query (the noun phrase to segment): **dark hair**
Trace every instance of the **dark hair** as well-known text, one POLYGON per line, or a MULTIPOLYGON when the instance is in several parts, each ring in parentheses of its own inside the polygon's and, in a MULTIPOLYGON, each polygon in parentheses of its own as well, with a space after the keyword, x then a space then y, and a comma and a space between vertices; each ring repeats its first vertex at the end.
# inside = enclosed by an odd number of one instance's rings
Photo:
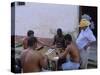
POLYGON ((30 30, 27 32, 27 36, 29 36, 34 35, 34 31, 30 30))
POLYGON ((72 40, 72 38, 70 34, 66 34, 65 36, 65 40, 73 41, 72 40))
POLYGON ((59 28, 57 29, 57 33, 59 36, 62 35, 62 30, 63 29, 59 28))
POLYGON ((29 37, 28 40, 28 47, 32 47, 36 44, 34 43, 37 43, 37 39, 34 37, 29 37))
POLYGON ((63 29, 59 28, 58 27, 57 32, 62 32, 62 30, 63 29))

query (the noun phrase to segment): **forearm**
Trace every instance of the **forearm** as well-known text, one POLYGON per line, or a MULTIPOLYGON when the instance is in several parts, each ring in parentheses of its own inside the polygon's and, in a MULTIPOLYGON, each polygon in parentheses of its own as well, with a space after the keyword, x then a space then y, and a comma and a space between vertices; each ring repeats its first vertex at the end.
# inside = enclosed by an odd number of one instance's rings
POLYGON ((48 59, 49 58, 45 57, 43 65, 43 68, 46 68, 48 64, 48 59))
POLYGON ((68 53, 70 48, 68 47, 67 47, 64 52, 60 53, 59 58, 66 58, 66 57, 68 53))
POLYGON ((58 55, 60 59, 61 58, 65 58, 64 53, 63 55, 62 53, 58 55))
POLYGON ((92 45, 91 44, 94 42, 88 42, 86 46, 84 48, 86 51, 88 47, 92 45))
POLYGON ((91 41, 93 42, 88 42, 86 46, 88 47, 92 45, 95 41, 91 41))
POLYGON ((38 40, 37 42, 40 44, 44 45, 44 43, 42 41, 38 40))
POLYGON ((67 52, 65 51, 62 53, 58 54, 59 58, 66 58, 67 54, 67 52))

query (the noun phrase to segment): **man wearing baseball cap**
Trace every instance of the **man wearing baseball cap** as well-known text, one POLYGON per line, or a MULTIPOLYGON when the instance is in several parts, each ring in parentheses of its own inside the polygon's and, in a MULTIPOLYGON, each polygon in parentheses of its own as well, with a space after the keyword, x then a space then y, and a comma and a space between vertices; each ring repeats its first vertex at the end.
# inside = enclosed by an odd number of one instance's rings
POLYGON ((80 32, 76 41, 76 43, 80 51, 80 53, 81 63, 80 61, 81 65, 80 68, 85 69, 87 68, 88 60, 88 53, 89 55, 88 49, 91 43, 95 41, 96 41, 95 35, 94 37, 92 30, 88 27, 91 25, 91 24, 89 20, 86 19, 88 18, 83 18, 80 20, 80 24, 79 27, 81 28, 81 32, 80 32))

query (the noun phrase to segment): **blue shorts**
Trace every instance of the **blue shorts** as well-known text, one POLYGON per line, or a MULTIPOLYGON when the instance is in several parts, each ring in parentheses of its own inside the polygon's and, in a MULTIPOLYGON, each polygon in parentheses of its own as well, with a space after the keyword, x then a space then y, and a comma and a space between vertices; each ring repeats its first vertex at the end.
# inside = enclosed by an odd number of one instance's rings
POLYGON ((79 69, 80 65, 80 63, 76 63, 71 61, 67 61, 66 63, 62 64, 62 66, 61 66, 63 70, 70 70, 79 69))

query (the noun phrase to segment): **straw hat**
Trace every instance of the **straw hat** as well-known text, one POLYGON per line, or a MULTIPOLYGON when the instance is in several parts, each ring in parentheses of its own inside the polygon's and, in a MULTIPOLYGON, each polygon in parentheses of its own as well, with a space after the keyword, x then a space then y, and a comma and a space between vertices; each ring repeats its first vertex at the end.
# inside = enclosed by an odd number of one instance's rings
POLYGON ((89 21, 86 19, 81 19, 79 27, 83 27, 88 26, 91 24, 90 21, 89 21))

